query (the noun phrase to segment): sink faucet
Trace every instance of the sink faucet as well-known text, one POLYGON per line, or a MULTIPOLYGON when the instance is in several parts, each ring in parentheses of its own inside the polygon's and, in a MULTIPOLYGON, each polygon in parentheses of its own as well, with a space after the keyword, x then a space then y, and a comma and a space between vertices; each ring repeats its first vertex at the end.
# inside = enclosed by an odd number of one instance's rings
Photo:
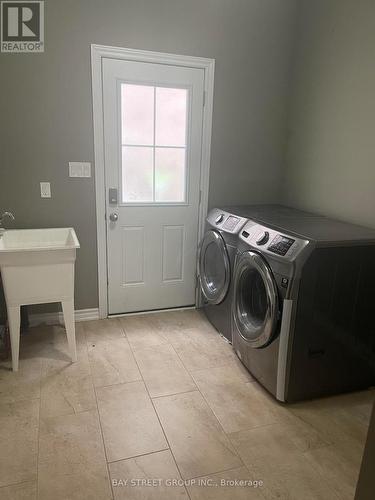
POLYGON ((5 229, 3 226, 3 222, 4 218, 8 218, 13 221, 15 220, 15 217, 11 212, 7 211, 0 216, 0 237, 2 236, 5 230, 5 229))

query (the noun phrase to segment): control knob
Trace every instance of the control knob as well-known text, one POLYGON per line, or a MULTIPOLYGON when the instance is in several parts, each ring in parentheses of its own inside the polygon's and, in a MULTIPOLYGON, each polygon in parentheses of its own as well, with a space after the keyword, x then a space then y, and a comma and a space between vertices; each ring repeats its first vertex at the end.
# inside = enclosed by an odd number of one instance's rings
POLYGON ((268 231, 263 231, 258 237, 256 241, 256 244, 259 245, 263 245, 268 242, 270 236, 268 231))
POLYGON ((216 225, 217 224, 220 224, 224 219, 224 214, 220 214, 215 220, 216 225))

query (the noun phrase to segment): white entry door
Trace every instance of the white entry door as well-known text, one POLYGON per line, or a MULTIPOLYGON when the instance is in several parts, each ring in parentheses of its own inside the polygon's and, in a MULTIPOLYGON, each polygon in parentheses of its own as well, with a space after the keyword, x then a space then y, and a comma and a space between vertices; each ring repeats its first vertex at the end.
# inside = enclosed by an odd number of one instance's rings
POLYGON ((109 314, 186 306, 195 304, 195 277, 198 231, 204 80, 204 69, 104 58, 103 63, 103 97, 107 232, 108 306, 109 314))

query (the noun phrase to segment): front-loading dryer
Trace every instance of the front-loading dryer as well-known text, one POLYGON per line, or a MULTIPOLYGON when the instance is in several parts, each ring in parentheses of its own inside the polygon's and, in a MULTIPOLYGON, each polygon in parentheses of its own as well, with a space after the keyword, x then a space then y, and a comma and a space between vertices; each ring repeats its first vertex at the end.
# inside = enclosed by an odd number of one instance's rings
POLYGON ((216 207, 209 212, 206 221, 205 233, 199 246, 197 268, 198 283, 201 296, 201 306, 209 321, 227 340, 231 343, 231 310, 233 283, 232 276, 235 256, 237 248, 238 236, 247 219, 230 213, 230 208, 225 210, 216 207))
POLYGON ((291 238, 272 229, 252 221, 241 230, 235 262, 232 309, 232 340, 234 349, 241 361, 262 385, 279 400, 284 401, 287 346, 288 332, 290 327, 293 283, 295 272, 295 265, 293 257, 297 254, 301 257, 307 250, 309 242, 303 239, 291 238), (290 251, 287 259, 282 253, 284 248, 290 251))
POLYGON ((276 217, 272 214, 262 214, 263 222, 245 224, 240 233, 238 250, 235 261, 232 315, 232 340, 235 351, 243 363, 258 381, 280 401, 290 402, 344 392, 363 389, 375 385, 375 329, 373 319, 373 298, 375 294, 375 230, 340 222, 321 216, 300 216, 276 217))

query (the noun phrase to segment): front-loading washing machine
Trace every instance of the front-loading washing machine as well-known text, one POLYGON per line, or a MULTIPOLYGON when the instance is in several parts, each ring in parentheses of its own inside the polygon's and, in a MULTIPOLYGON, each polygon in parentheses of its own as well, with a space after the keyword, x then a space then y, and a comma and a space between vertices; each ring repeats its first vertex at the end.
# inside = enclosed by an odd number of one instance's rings
POLYGON ((289 402, 375 386, 375 328, 373 320, 373 298, 375 294, 375 231, 365 228, 332 220, 321 216, 306 217, 296 213, 294 218, 290 213, 285 217, 266 215, 263 208, 262 222, 250 222, 241 229, 235 262, 232 309, 232 340, 234 349, 243 363, 258 381, 279 400, 289 402))
POLYGON ((231 342, 231 310, 233 283, 232 278, 234 262, 237 246, 239 232, 248 220, 238 215, 234 215, 227 209, 214 208, 209 213, 206 220, 205 233, 199 246, 197 268, 198 283, 201 295, 201 306, 209 321, 227 340, 231 342))

